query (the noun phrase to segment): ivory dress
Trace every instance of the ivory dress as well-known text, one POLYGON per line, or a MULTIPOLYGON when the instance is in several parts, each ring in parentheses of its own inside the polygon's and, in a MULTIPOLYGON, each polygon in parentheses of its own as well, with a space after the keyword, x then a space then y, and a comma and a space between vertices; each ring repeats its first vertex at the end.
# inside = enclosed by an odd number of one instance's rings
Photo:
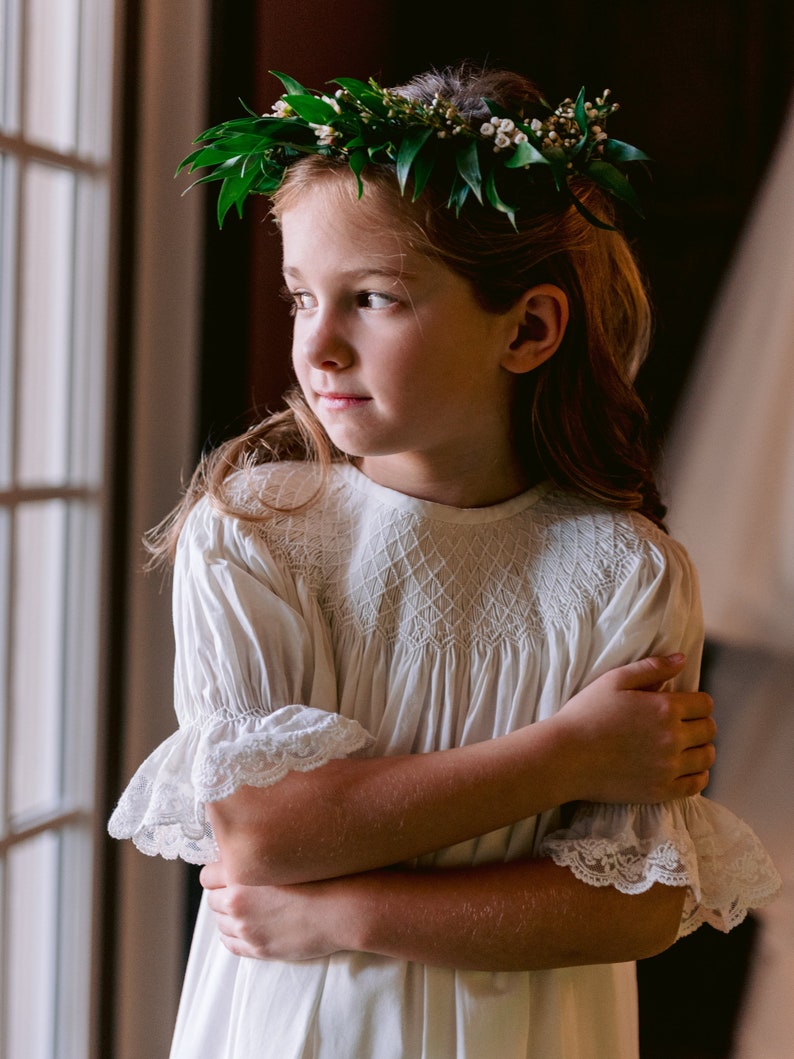
MULTIPOLYGON (((174 585, 176 732, 142 764, 112 815, 110 834, 131 838, 145 852, 204 864, 218 855, 203 807, 242 786, 275 784, 291 769, 307 770, 346 755, 419 753, 486 740, 553 714, 576 692, 605 670, 652 653, 686 652, 688 663, 679 686, 696 688, 702 633, 696 578, 683 548, 640 516, 601 507, 545 484, 491 508, 460 509, 422 501, 376 485, 350 465, 342 464, 316 503, 257 525, 219 515, 205 498, 194 508, 181 536, 174 585)), ((233 957, 218 940, 211 913, 201 904, 171 1052, 172 1059, 472 1059, 637 1059, 635 969, 632 963, 531 972, 460 972, 356 952, 288 964, 233 957)), ((726 931, 777 891, 777 874, 752 831, 729 811, 701 796, 662 806, 583 806, 566 831, 556 810, 421 859, 423 865, 475 864, 548 854, 587 882, 639 893, 656 881, 688 887, 681 934, 707 922, 726 931)), ((284 508, 308 498, 317 485, 315 468, 298 462, 271 465, 238 482, 239 501, 255 508, 257 492, 284 508)))

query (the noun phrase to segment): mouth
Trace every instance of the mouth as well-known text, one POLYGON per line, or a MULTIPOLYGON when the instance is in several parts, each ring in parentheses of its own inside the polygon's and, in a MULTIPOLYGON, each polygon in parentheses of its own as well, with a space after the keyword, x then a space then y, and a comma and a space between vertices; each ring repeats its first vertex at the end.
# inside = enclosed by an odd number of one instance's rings
POLYGON ((343 410, 351 408, 360 407, 369 402, 371 398, 360 395, 343 393, 329 392, 317 392, 316 396, 319 403, 322 407, 328 410, 343 410))

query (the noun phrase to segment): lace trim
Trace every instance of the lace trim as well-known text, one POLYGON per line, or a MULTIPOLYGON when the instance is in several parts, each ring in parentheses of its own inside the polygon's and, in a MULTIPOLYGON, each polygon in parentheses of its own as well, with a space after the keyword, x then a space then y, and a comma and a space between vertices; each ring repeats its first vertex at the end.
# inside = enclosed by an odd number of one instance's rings
POLYGON ((726 933, 743 921, 749 910, 768 904, 780 892, 781 878, 753 830, 723 806, 700 797, 659 806, 611 806, 583 805, 578 809, 571 827, 548 836, 542 843, 541 852, 572 871, 577 878, 593 887, 610 885, 627 894, 643 893, 655 883, 688 887, 678 936, 683 937, 705 923, 726 933))
POLYGON ((131 839, 142 852, 170 859, 179 858, 200 865, 218 859, 219 851, 205 813, 205 803, 223 799, 243 785, 264 787, 275 784, 291 771, 310 771, 332 760, 347 757, 368 749, 375 740, 357 722, 326 711, 290 705, 265 716, 248 715, 234 720, 223 720, 202 730, 195 727, 182 729, 161 745, 141 765, 116 806, 107 827, 112 838, 131 839))

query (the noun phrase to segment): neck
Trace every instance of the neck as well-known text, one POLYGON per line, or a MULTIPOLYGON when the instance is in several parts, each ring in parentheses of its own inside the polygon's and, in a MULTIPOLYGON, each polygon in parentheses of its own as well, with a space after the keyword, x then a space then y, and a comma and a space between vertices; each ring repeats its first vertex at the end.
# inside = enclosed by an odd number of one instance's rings
POLYGON ((511 460, 509 466, 498 460, 489 465, 465 466, 458 465, 445 469, 428 465, 422 460, 412 461, 401 453, 399 458, 381 457, 360 459, 357 464, 362 473, 380 485, 419 499, 454 507, 466 508, 490 506, 507 500, 529 488, 531 484, 522 468, 511 460))

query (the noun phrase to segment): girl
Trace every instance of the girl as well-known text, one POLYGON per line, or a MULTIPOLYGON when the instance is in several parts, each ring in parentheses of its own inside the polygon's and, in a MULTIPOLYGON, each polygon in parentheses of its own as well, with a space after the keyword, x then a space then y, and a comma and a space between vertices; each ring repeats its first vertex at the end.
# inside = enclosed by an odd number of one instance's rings
POLYGON ((285 292, 294 313, 293 361, 299 387, 281 413, 204 459, 180 508, 151 538, 156 558, 175 556, 176 703, 181 729, 145 762, 118 805, 109 827, 145 851, 201 863, 204 890, 171 1056, 379 1059, 514 1057, 617 1059, 638 1054, 633 960, 659 951, 704 921, 727 930, 776 891, 776 874, 749 828, 700 796, 713 758, 710 700, 695 692, 702 632, 695 579, 686 555, 664 532, 632 378, 647 346, 650 315, 639 272, 597 180, 626 200, 632 195, 616 164, 640 154, 604 137, 608 101, 569 103, 550 114, 531 85, 513 74, 464 69, 419 78, 395 92, 346 80, 334 99, 311 94, 289 79, 276 114, 211 129, 189 165, 221 164, 220 214, 251 191, 270 194, 283 241, 285 292))

